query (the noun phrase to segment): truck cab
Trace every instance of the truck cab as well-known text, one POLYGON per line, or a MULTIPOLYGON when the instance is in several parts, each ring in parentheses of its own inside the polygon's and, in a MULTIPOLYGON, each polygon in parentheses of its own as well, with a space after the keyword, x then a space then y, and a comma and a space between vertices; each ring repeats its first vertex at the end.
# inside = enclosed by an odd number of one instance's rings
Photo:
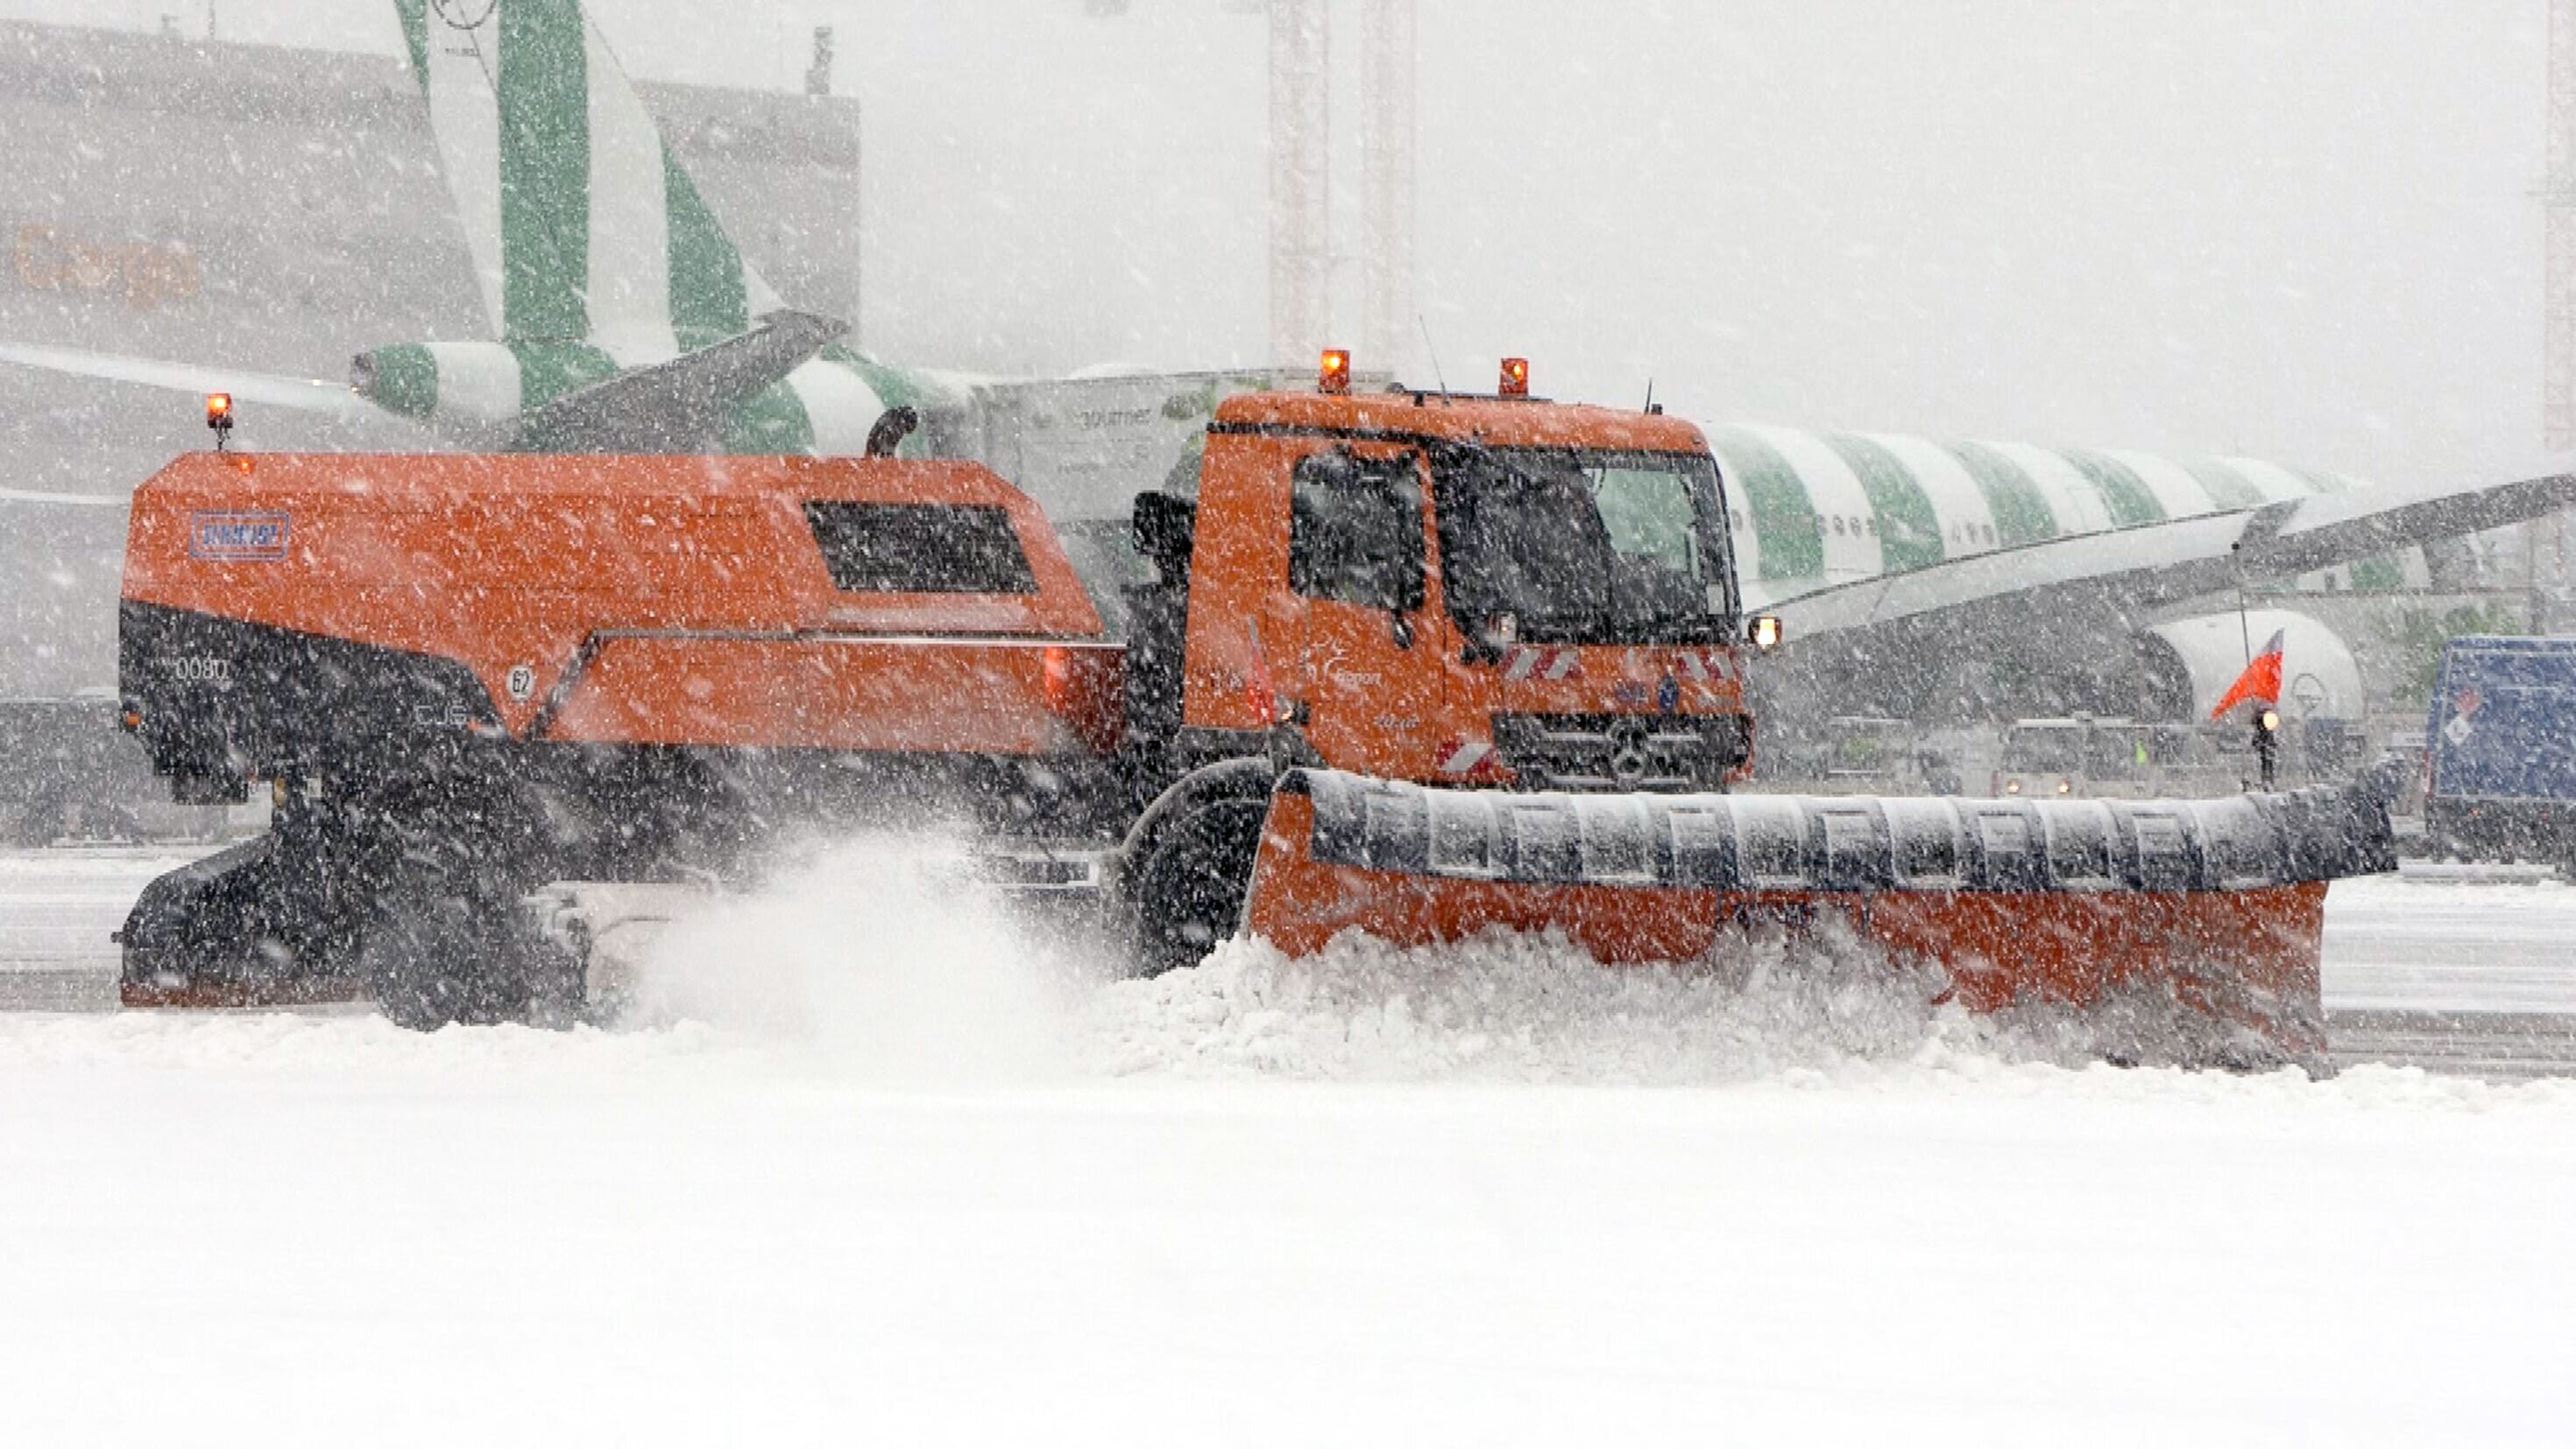
POLYGON ((1241 755, 1246 740, 1291 737, 1299 754, 1331 767, 1426 783, 1583 791, 1715 790, 1748 774, 1753 740, 1736 649, 1742 628, 1722 478, 1698 429, 1662 415, 1499 396, 1319 392, 1240 395, 1219 406, 1195 475, 1137 501, 1136 540, 1160 578, 1131 594, 1130 687, 1136 735, 1169 740, 1188 758, 1241 755))
POLYGON ((2154 729, 2130 718, 2075 717, 2017 719, 2004 731, 2000 766, 1991 791, 1997 796, 2152 798, 2153 767, 2166 761, 2154 729))

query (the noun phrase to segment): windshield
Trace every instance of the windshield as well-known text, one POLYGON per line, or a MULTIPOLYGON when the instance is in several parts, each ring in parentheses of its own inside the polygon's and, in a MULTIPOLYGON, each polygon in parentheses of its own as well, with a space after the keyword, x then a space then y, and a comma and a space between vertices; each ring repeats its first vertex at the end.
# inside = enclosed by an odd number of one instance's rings
POLYGON ((1731 637, 1737 604, 1716 469, 1706 455, 1543 449, 1469 449, 1435 465, 1444 579, 1451 610, 1472 633, 1508 616, 1517 638, 1540 642, 1706 642, 1731 637))
POLYGON ((2132 778, 2149 763, 2146 734, 2132 727, 2097 730, 2088 742, 2086 773, 2096 779, 2122 780, 2132 778))
POLYGON ((2072 773, 2077 771, 2083 756, 2084 734, 2077 726, 2021 727, 2008 732, 2003 761, 2007 770, 2018 773, 2033 772, 2072 773))

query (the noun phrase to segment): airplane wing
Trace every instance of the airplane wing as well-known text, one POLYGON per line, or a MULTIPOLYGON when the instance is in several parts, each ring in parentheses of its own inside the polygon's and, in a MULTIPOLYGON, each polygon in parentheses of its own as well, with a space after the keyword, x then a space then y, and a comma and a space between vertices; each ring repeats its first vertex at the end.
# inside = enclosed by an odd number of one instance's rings
POLYGON ((521 417, 519 445, 543 450, 694 454, 719 445, 727 421, 747 400, 783 379, 849 330, 844 322, 790 310, 765 313, 750 331, 657 365, 628 370, 564 396, 521 417))
POLYGON ((1790 651, 1808 656, 1846 654, 1863 658, 1965 636, 1955 631, 2011 627, 2018 621, 2133 616, 2244 584, 2288 577, 2402 548, 2496 528, 2576 507, 2576 456, 2560 455, 2513 482, 2372 489, 2284 501, 2250 511, 2207 515, 2061 539, 1966 558, 1801 595, 1777 605, 1790 651))
POLYGON ((0 342, 0 362, 42 370, 195 394, 228 393, 240 401, 271 407, 346 416, 377 416, 379 410, 356 395, 347 384, 211 366, 160 361, 109 354, 0 342))
POLYGON ((71 494, 0 488, 0 503, 125 510, 128 506, 126 498, 105 495, 71 494))

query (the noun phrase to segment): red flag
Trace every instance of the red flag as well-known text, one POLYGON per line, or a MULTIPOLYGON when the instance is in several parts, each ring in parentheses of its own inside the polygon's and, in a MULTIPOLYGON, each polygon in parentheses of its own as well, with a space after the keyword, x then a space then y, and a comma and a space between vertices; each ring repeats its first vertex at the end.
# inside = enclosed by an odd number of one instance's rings
POLYGON ((2276 632, 2221 698, 2211 712, 2210 718, 2214 720, 2223 716, 2235 706, 2248 700, 2258 700, 2269 705, 2277 705, 2280 697, 2283 669, 2284 630, 2276 632))

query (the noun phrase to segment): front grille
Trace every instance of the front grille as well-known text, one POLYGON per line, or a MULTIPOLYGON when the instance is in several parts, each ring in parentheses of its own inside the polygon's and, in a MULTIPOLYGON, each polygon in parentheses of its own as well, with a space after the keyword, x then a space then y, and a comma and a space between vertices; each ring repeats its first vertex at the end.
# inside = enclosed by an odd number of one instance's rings
POLYGON ((1716 789, 1747 758, 1749 739, 1743 716, 1625 715, 1499 715, 1494 718, 1494 739, 1502 763, 1530 788, 1578 791, 1675 791, 1716 789))

